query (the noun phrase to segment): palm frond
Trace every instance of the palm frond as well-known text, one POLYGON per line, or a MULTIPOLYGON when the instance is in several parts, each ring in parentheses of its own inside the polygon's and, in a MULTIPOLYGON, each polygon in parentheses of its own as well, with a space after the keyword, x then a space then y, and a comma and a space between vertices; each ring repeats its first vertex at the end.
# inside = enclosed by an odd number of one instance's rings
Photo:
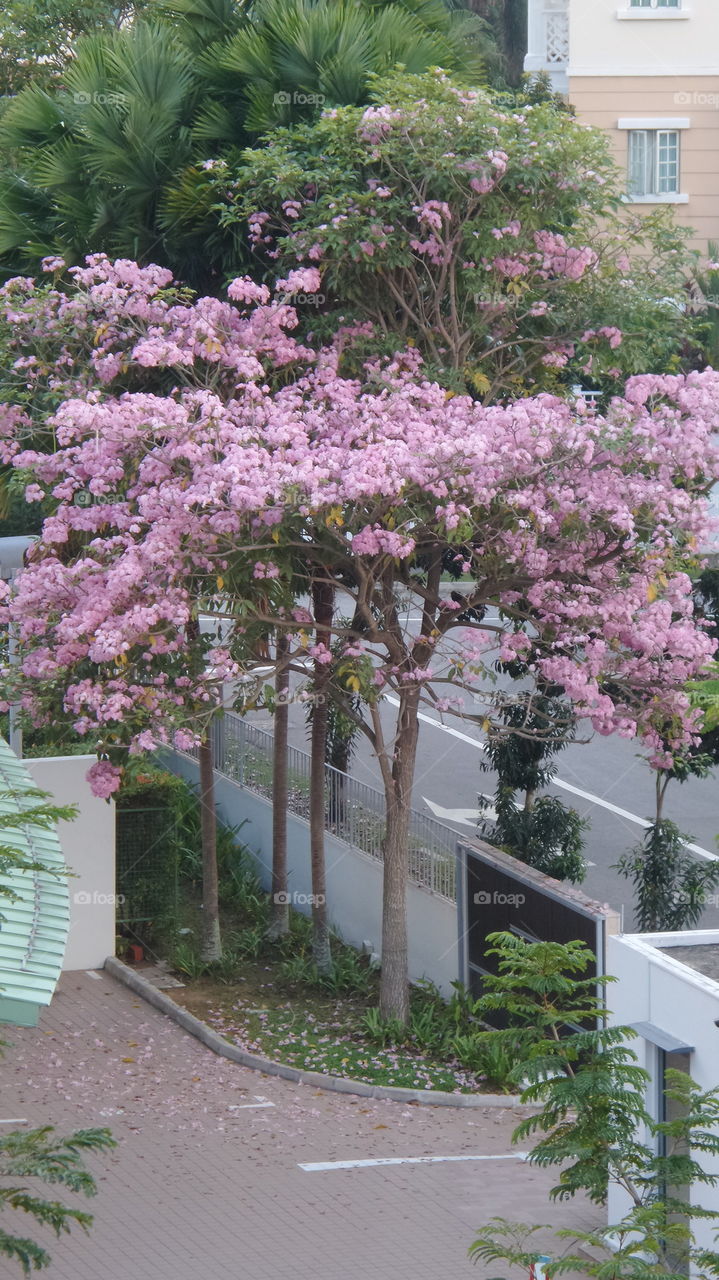
POLYGON ((232 0, 160 0, 155 4, 154 12, 172 24, 182 39, 191 47, 198 50, 206 48, 208 43, 228 39, 243 21, 243 7, 232 0))

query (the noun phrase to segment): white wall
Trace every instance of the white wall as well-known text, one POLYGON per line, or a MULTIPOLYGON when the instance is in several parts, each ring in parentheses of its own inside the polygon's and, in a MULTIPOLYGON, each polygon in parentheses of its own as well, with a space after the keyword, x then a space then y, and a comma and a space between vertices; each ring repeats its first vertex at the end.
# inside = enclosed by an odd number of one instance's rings
POLYGON ((528 7, 527 52, 524 62, 524 71, 531 73, 543 70, 549 74, 555 91, 566 94, 568 87, 566 58, 560 63, 550 62, 548 53, 549 31, 554 24, 561 30, 565 39, 568 28, 570 0, 529 0, 528 7))
POLYGON ((23 761, 39 788, 49 793, 57 805, 78 804, 78 816, 71 822, 61 822, 58 826, 58 834, 66 863, 72 875, 69 881, 70 927, 63 970, 100 968, 108 956, 115 953, 115 806, 94 796, 86 779, 87 771, 96 760, 94 756, 28 758, 23 761))
MULTIPOLYGON (((691 1078, 705 1091, 719 1084, 719 1028, 714 1023, 719 1017, 719 983, 662 952, 661 947, 707 944, 719 946, 719 930, 655 935, 620 935, 609 939, 607 946, 607 971, 619 980, 608 987, 607 998, 612 1011, 611 1024, 618 1025, 648 1022, 694 1049, 690 1061, 691 1078)), ((642 1066, 654 1075, 656 1071, 656 1054, 646 1041, 638 1038, 630 1042, 642 1066)), ((700 1187, 695 1190, 696 1203, 719 1212, 719 1187, 700 1187)), ((714 1248, 712 1227, 696 1222, 695 1227, 697 1242, 705 1248, 714 1248)), ((610 1195, 609 1221, 616 1221, 626 1207, 620 1195, 615 1192, 610 1195)), ((719 1175, 719 1159, 703 1158, 709 1172, 719 1175)), ((657 1087, 653 1081, 652 1095, 657 1087)))
MULTIPOLYGON (((325 841, 328 915, 331 923, 346 942, 359 948, 368 940, 377 954, 381 954, 382 866, 380 862, 327 833, 325 841)), ((407 908, 410 979, 430 978, 447 997, 452 994, 451 983, 459 978, 458 921, 456 905, 409 882, 407 892, 407 908)), ((244 823, 237 837, 254 855, 258 875, 265 889, 271 886, 272 808, 270 801, 247 790, 231 780, 216 774, 217 811, 221 819, 231 826, 244 823)), ((311 892, 309 824, 293 814, 288 814, 288 888, 290 893, 308 896, 311 892)), ((163 764, 193 782, 197 782, 197 764, 188 758, 163 752, 163 764)), ((295 908, 309 914, 311 908, 300 903, 295 908)))
POLYGON ((719 75, 719 6, 716 0, 682 0, 681 10, 630 10, 629 0, 570 0, 570 77, 578 75, 719 75))

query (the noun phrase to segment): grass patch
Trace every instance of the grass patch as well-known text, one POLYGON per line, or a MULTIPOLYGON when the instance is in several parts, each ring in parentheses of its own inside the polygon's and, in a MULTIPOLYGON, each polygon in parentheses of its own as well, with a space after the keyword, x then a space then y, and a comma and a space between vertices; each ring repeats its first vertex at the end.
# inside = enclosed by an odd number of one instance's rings
MULTIPOLYGON (((297 1068, 349 1078, 372 1084, 454 1092, 473 1092, 491 1087, 485 1077, 463 1069, 457 1061, 442 1062, 409 1043, 393 1041, 381 1046, 367 1029, 366 1018, 377 1008, 377 976, 370 971, 367 991, 332 993, 305 981, 287 979, 285 960, 268 949, 256 961, 246 961, 233 980, 219 980, 209 973, 173 993, 173 997, 225 1038, 245 1050, 297 1068)), ((415 1004, 423 1004, 422 993, 416 993, 415 1004)))
POLYGON ((208 966, 200 957, 202 876, 199 808, 195 792, 182 781, 145 766, 133 785, 125 790, 124 803, 162 799, 172 815, 179 895, 173 915, 149 923, 142 939, 151 954, 165 957, 187 985, 176 993, 179 1001, 230 1041, 249 1051, 298 1068, 345 1077, 372 1084, 454 1092, 501 1091, 509 1088, 509 1074, 515 1063, 477 1019, 474 1000, 458 986, 449 1003, 428 983, 413 991, 409 1027, 386 1021, 379 1016, 379 976, 368 960, 336 937, 332 938, 333 974, 320 976, 312 960, 312 921, 290 910, 290 934, 276 942, 268 940, 269 899, 256 878, 251 860, 237 840, 238 831, 218 826, 218 861, 223 947, 223 960, 208 966))
POLYGON ((263 897, 252 897, 252 919, 239 929, 224 921, 225 953, 221 962, 206 966, 199 960, 193 938, 199 935, 199 912, 192 933, 175 949, 174 966, 186 983, 173 997, 229 1041, 245 1050, 300 1069, 357 1080, 370 1084, 452 1092, 507 1092, 514 1061, 473 1017, 473 1000, 459 987, 449 1003, 428 983, 412 990, 409 1027, 383 1020, 379 1014, 379 975, 366 959, 334 937, 332 945, 335 971, 330 979, 318 974, 311 957, 311 923, 301 915, 291 912, 291 934, 277 943, 266 938, 266 919, 257 921, 258 910, 263 912, 263 897))

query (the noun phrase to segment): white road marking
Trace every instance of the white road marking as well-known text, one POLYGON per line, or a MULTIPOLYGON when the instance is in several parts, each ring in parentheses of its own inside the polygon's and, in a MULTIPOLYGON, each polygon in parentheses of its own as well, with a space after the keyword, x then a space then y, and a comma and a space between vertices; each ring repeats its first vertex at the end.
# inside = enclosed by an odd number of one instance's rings
POLYGON ((503 1155, 432 1156, 383 1158, 337 1161, 313 1163, 301 1163, 297 1166, 305 1172, 315 1172, 345 1169, 412 1164, 426 1164, 452 1162, 485 1161, 490 1160, 527 1160, 529 1152, 520 1152, 503 1155))
POLYGON ((271 1108, 276 1107, 274 1103, 265 1099, 263 1096, 254 1095, 255 1101, 251 1103, 229 1105, 228 1110, 251 1109, 256 1109, 271 1108))
MULTIPOLYGON (((482 810, 460 809, 446 809, 425 797, 422 797, 423 801, 433 813, 436 818, 461 824, 476 827, 480 818, 485 818, 495 822, 498 816, 494 807, 488 806, 482 810)), ((586 859, 587 866, 592 867, 597 864, 586 859)), ((485 793, 479 793, 481 797, 485 793)))
POLYGON ((27 1119, 23 1118, 12 1118, 10 1119, 0 1119, 0 1124, 11 1124, 15 1125, 26 1124, 28 1123, 27 1119))
MULTIPOLYGON (((646 829, 652 825, 649 821, 634 814, 600 797, 559 779, 555 778, 552 782, 553 786, 566 791, 646 829)), ((486 748, 484 743, 440 722, 424 713, 418 713, 420 720, 458 739, 467 743, 475 749, 484 752, 486 748)), ((719 856, 693 843, 689 843, 685 847, 701 859, 712 862, 719 860, 719 856)), ((399 700, 392 695, 386 695, 386 700, 395 706, 399 706, 399 700)))
POLYGON ((497 819, 495 809, 489 808, 483 810, 458 808, 452 809, 445 808, 422 796, 423 801, 431 811, 436 818, 446 820, 475 828, 481 815, 493 820, 497 819))

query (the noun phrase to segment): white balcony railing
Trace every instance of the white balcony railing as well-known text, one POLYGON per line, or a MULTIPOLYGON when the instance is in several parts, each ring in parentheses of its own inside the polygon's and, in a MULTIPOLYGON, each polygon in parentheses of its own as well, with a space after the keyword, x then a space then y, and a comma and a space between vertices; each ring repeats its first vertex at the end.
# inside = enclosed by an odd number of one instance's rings
POLYGON ((549 73, 555 89, 567 93, 567 71, 569 63, 570 46, 569 7, 568 0, 529 0, 528 51, 524 68, 529 72, 544 71, 549 73))

